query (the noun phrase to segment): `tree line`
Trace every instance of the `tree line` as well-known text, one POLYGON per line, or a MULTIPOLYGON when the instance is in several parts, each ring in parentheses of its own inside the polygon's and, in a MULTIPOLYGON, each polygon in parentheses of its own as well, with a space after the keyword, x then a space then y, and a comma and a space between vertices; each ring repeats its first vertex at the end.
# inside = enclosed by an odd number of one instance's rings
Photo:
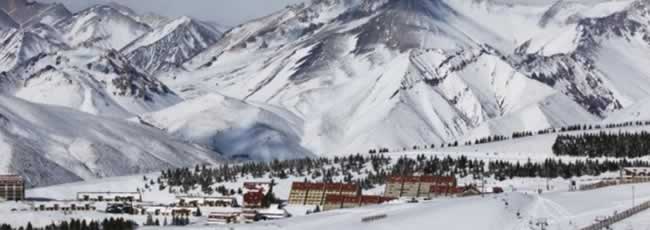
POLYGON ((570 178, 588 175, 595 176, 608 172, 618 171, 622 167, 646 167, 650 166, 647 161, 609 160, 578 160, 569 162, 558 159, 548 159, 542 162, 514 162, 498 160, 494 161, 487 161, 460 156, 455 158, 419 155, 415 157, 401 157, 394 160, 383 155, 376 154, 367 156, 355 155, 345 157, 306 159, 280 161, 247 163, 211 167, 203 166, 198 166, 193 170, 186 168, 164 171, 159 180, 175 188, 180 186, 181 192, 206 187, 213 187, 224 181, 235 182, 244 177, 261 178, 275 178, 286 179, 290 176, 295 177, 303 177, 307 180, 322 182, 334 182, 357 183, 363 189, 368 190, 380 185, 384 185, 389 176, 428 175, 480 178, 493 178, 499 180, 511 179, 517 177, 570 178))
POLYGON ((636 158, 650 155, 650 133, 644 131, 637 133, 624 132, 614 133, 601 132, 597 133, 586 133, 578 135, 559 135, 552 147, 552 151, 557 155, 579 156, 596 157, 636 158))
MULTIPOLYGON (((509 140, 533 136, 536 135, 543 135, 553 133, 560 133, 578 131, 601 130, 604 128, 608 129, 615 128, 619 128, 637 126, 650 126, 650 121, 635 121, 631 122, 615 123, 605 125, 595 124, 591 125, 583 124, 570 125, 557 128, 551 128, 534 131, 519 131, 513 132, 510 136, 498 135, 494 135, 477 138, 473 140, 469 140, 463 143, 466 146, 484 144, 509 140)), ((416 150, 441 148, 450 147, 456 147, 460 145, 458 141, 448 143, 442 143, 438 145, 434 144, 414 145, 410 148, 402 147, 401 151, 416 150)), ((378 149, 369 149, 368 154, 388 153, 390 149, 382 147, 378 149)))
POLYGON ((122 218, 108 218, 101 221, 94 221, 96 220, 89 221, 77 219, 72 219, 68 221, 62 221, 59 223, 53 223, 41 228, 33 227, 30 221, 26 226, 15 227, 8 224, 4 224, 0 225, 0 230, 133 230, 137 228, 137 224, 130 220, 126 220, 122 218))

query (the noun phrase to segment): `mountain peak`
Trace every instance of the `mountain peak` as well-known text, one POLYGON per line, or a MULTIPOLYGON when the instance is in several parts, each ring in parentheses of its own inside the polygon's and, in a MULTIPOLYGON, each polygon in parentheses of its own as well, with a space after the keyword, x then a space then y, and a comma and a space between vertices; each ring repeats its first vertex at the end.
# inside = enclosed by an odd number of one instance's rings
POLYGON ((127 7, 118 3, 114 2, 108 2, 110 3, 98 4, 88 8, 94 11, 100 10, 103 11, 116 11, 126 16, 134 17, 138 14, 134 12, 134 11, 127 7))
POLYGON ((182 63, 205 49, 209 46, 217 42, 222 33, 212 26, 189 17, 184 16, 175 19, 157 28, 134 41, 120 51, 125 54, 138 66, 150 73, 177 67, 182 63))
POLYGON ((122 9, 119 5, 111 4, 102 4, 93 6, 75 14, 74 16, 56 24, 56 27, 62 31, 71 46, 90 46, 108 49, 120 49, 139 37, 152 30, 149 26, 136 20, 136 15, 128 8, 122 9))
POLYGON ((193 21, 193 19, 187 16, 182 16, 177 18, 174 20, 182 23, 189 23, 193 21))

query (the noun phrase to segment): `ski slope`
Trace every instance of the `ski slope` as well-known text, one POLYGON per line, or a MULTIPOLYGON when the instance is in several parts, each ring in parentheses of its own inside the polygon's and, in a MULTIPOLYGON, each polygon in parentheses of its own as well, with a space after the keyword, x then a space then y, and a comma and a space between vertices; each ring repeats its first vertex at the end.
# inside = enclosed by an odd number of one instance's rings
POLYGON ((16 173, 25 177, 28 186, 43 186, 103 177, 117 176, 156 171, 167 168, 191 166, 197 164, 215 164, 222 158, 219 154, 199 146, 177 140, 154 128, 138 125, 128 121, 97 116, 65 108, 31 103, 14 97, 0 96, 0 160, 0 174, 16 173))
MULTIPOLYGON (((337 210, 277 221, 263 222, 247 225, 232 225, 226 226, 214 225, 206 226, 200 222, 193 225, 190 229, 284 229, 288 230, 309 229, 367 229, 371 230, 408 229, 503 230, 540 229, 530 224, 545 219, 549 224, 548 229, 554 230, 569 229, 578 229, 593 223, 596 217, 610 215, 616 211, 622 211, 632 206, 631 195, 631 186, 627 185, 582 192, 553 192, 540 195, 530 192, 512 192, 499 195, 488 195, 484 197, 474 197, 451 199, 436 199, 413 204, 397 203, 351 209, 337 210), (361 222, 362 218, 375 215, 386 215, 386 218, 371 222, 361 222), (517 218, 517 211, 522 216, 517 218)), ((650 184, 635 185, 637 202, 650 200, 650 184)), ((189 229, 187 228, 172 228, 176 229, 189 229)))

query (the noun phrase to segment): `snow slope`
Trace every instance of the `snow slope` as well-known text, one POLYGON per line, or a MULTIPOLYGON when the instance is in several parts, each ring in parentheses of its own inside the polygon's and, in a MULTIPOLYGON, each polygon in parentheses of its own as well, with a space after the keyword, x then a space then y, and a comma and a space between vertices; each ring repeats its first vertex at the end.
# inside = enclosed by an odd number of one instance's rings
MULTIPOLYGON (((596 217, 610 215, 616 211, 620 212, 632 206, 630 192, 632 187, 627 185, 582 192, 554 192, 538 195, 533 193, 515 192, 498 195, 489 195, 485 197, 474 197, 451 199, 436 199, 413 204, 397 203, 350 209, 336 210, 282 220, 249 224, 220 226, 216 225, 205 226, 200 222, 189 227, 193 229, 305 229, 394 229, 398 228, 409 229, 443 229, 472 230, 476 229, 501 230, 540 229, 535 224, 539 221, 545 220, 549 225, 546 229, 578 229, 593 223, 596 217), (369 222, 362 222, 361 218, 385 214, 387 217, 369 222), (517 218, 517 211, 521 214, 521 218, 517 218)), ((650 200, 650 188, 648 184, 636 185, 637 197, 638 202, 650 200)))
POLYGON ((15 28, 19 26, 19 24, 12 19, 10 15, 6 14, 7 13, 3 10, 0 10, 0 29, 4 30, 7 29, 11 28, 15 28))
POLYGON ((33 104, 13 97, 0 96, 0 159, 4 159, 0 164, 0 173, 17 173, 25 176, 30 186, 41 186, 101 177, 125 175, 152 171, 173 167, 189 166, 201 163, 215 163, 222 157, 218 154, 195 145, 181 142, 173 139, 158 130, 125 121, 99 117, 63 108, 33 104))
POLYGON ((7 71, 35 56, 36 56, 42 53, 47 53, 62 49, 68 46, 63 41, 59 33, 48 26, 43 24, 38 24, 31 27, 23 29, 16 29, 0 30, 0 71, 7 71))
POLYGON ((610 123, 620 123, 630 121, 646 120, 650 120, 650 98, 645 98, 647 99, 643 99, 627 108, 617 111, 609 115, 607 119, 603 122, 610 123))
POLYGON ((211 94, 202 97, 186 101, 157 112, 143 115, 137 118, 142 122, 160 128, 175 137, 203 145, 233 158, 269 161, 275 159, 282 159, 301 158, 313 156, 311 152, 300 145, 302 120, 282 113, 277 113, 260 106, 235 99, 216 94, 211 94))
POLYGON ((68 107, 92 114, 104 116, 123 118, 131 117, 138 114, 160 110, 182 101, 178 96, 159 81, 131 65, 127 59, 119 53, 115 51, 106 52, 92 48, 78 48, 70 50, 48 53, 42 53, 10 71, 7 76, 14 78, 14 83, 2 93, 12 95, 33 102, 68 107))
POLYGON ((35 1, 21 0, 7 0, 0 2, 0 10, 3 10, 12 17, 14 21, 18 23, 22 27, 28 27, 32 25, 41 23, 49 25, 52 25, 71 16, 70 12, 63 4, 57 3, 44 3, 35 1))

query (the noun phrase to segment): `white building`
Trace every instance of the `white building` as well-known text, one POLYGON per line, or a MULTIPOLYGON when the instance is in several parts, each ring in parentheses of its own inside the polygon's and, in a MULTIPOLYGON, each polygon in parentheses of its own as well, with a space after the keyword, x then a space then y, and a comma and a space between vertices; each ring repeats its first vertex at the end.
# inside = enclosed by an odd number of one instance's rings
POLYGON ((207 196, 176 196, 176 205, 182 207, 186 206, 197 207, 239 207, 238 203, 235 197, 229 197, 207 196))
POLYGON ((92 202, 70 201, 55 201, 47 202, 33 202, 29 204, 32 211, 95 211, 97 206, 92 202))
POLYGON ((173 207, 161 205, 154 205, 150 206, 146 206, 140 207, 141 211, 139 212, 145 212, 142 214, 146 215, 157 216, 181 216, 196 215, 198 210, 198 208, 194 207, 173 207))
POLYGON ((208 215, 208 224, 220 224, 239 223, 244 221, 244 217, 242 214, 242 210, 237 208, 233 208, 223 207, 224 208, 220 208, 213 210, 208 215))
POLYGON ((132 202, 136 201, 138 202, 142 202, 143 198, 142 194, 138 192, 78 192, 77 195, 77 201, 96 201, 100 202, 104 201, 109 202, 132 202))

